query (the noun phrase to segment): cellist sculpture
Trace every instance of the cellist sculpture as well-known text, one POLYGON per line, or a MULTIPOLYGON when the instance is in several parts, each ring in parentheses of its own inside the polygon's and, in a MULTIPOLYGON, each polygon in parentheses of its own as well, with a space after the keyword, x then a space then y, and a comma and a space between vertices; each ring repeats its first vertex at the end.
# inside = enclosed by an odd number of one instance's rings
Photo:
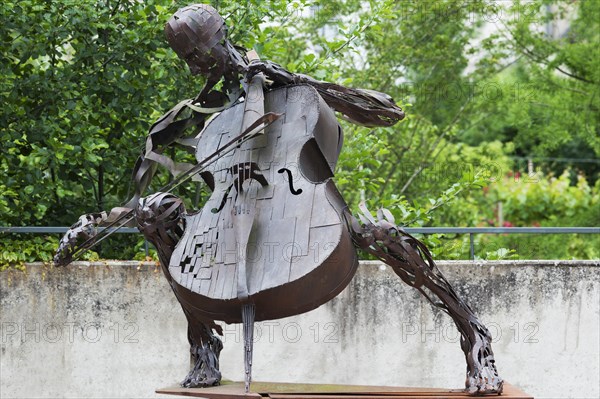
POLYGON ((305 312, 324 304, 344 289, 354 275, 358 264, 356 247, 363 249, 390 265, 403 281, 418 290, 434 305, 447 312, 454 320, 461 334, 461 346, 467 361, 466 389, 472 394, 501 393, 503 384, 496 370, 489 332, 456 293, 435 265, 426 246, 394 224, 391 214, 382 208, 375 217, 361 204, 360 222, 350 212, 333 181, 335 167, 342 145, 342 131, 333 110, 352 122, 368 126, 391 126, 405 116, 389 96, 375 91, 348 88, 292 73, 269 61, 251 60, 227 40, 225 22, 213 7, 206 5, 193 5, 181 9, 168 21, 165 30, 168 41, 178 56, 186 61, 192 73, 206 75, 206 85, 195 99, 183 101, 158 120, 150 129, 145 150, 134 167, 136 193, 126 206, 104 213, 83 215, 63 238, 55 258, 56 265, 66 265, 99 239, 95 226, 135 225, 157 249, 162 269, 186 315, 193 362, 192 369, 181 384, 185 387, 202 387, 218 385, 221 378, 218 362, 222 344, 217 335, 223 333, 214 320, 244 324, 246 392, 251 380, 252 348, 252 326, 254 321, 280 318, 305 312), (187 213, 182 200, 165 191, 142 198, 157 164, 167 167, 178 183, 187 178, 202 180, 213 192, 200 211, 187 213), (195 150, 197 165, 178 164, 163 154, 164 149, 176 143, 195 150))

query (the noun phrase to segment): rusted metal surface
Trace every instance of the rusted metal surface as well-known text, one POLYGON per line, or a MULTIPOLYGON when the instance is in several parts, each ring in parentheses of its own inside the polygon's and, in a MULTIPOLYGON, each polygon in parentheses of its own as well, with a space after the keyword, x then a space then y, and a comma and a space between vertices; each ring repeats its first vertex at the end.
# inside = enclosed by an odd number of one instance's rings
POLYGON ((318 307, 341 292, 354 275, 358 264, 355 246, 365 249, 389 264, 403 281, 420 291, 432 303, 450 314, 462 335, 461 345, 467 360, 467 389, 472 394, 497 393, 502 391, 502 381, 496 372, 489 333, 438 270, 424 245, 398 228, 387 211, 381 210, 376 221, 364 207, 360 222, 353 217, 332 179, 344 139, 333 110, 352 122, 369 126, 391 126, 405 115, 389 96, 375 91, 348 88, 292 73, 269 61, 261 61, 250 55, 244 56, 227 39, 227 26, 215 9, 207 5, 191 5, 180 10, 166 23, 165 32, 170 45, 187 64, 193 74, 202 73, 208 80, 197 98, 182 101, 157 121, 150 129, 145 150, 136 163, 133 174, 136 192, 124 208, 116 208, 110 213, 83 215, 62 240, 55 259, 57 264, 67 264, 78 253, 101 239, 95 232, 95 226, 118 226, 133 223, 158 250, 162 269, 189 322, 188 332, 193 366, 181 385, 185 387, 206 387, 219 384, 221 379, 218 358, 222 345, 217 335, 222 333, 214 320, 244 324, 245 338, 246 392, 250 389, 252 356, 252 325, 255 320, 266 320, 295 315, 318 307), (188 213, 180 199, 165 191, 142 197, 158 164, 167 168, 175 178, 169 189, 189 178, 204 181, 213 193, 200 210, 188 213), (165 155, 163 150, 176 143, 195 152, 196 164, 177 163, 165 155))
POLYGON ((418 290, 430 303, 446 312, 452 318, 461 334, 461 347, 465 355, 467 364, 467 378, 466 385, 469 392, 479 394, 502 392, 503 381, 498 374, 491 345, 491 335, 486 327, 481 323, 467 304, 460 298, 435 264, 429 251, 424 244, 405 232, 397 226, 391 213, 383 208, 379 210, 375 219, 363 203, 361 205, 360 222, 350 214, 345 214, 355 243, 361 248, 374 255, 390 266, 405 283, 418 290))

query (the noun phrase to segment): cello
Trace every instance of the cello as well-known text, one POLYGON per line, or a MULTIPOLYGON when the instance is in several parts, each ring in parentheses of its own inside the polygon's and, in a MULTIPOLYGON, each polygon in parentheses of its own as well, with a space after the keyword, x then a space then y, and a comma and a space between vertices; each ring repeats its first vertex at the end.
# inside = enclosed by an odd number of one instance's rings
POLYGON ((253 123, 257 115, 256 108, 282 115, 263 132, 209 166, 201 175, 213 193, 200 211, 186 216, 186 230, 172 254, 168 269, 175 282, 178 295, 186 304, 207 317, 231 323, 241 323, 240 305, 247 303, 255 304, 257 321, 286 317, 314 309, 338 294, 349 282, 357 267, 357 255, 350 236, 343 223, 342 214, 346 206, 332 179, 342 141, 342 132, 333 112, 313 88, 307 85, 285 86, 262 95, 263 89, 255 76, 249 88, 247 100, 225 110, 205 127, 197 146, 196 159, 201 160, 253 123))

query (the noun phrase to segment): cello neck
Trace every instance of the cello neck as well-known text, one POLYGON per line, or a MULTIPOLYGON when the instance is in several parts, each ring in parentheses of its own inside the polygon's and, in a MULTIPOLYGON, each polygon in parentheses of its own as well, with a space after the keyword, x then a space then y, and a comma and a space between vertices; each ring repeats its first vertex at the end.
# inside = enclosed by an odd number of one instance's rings
MULTIPOLYGON (((261 73, 252 77, 245 88, 246 92, 244 117, 243 118, 242 131, 244 131, 264 115, 264 93, 263 88, 265 80, 265 76, 261 73)), ((258 60, 259 58, 257 54, 253 49, 246 54, 249 61, 258 60)))

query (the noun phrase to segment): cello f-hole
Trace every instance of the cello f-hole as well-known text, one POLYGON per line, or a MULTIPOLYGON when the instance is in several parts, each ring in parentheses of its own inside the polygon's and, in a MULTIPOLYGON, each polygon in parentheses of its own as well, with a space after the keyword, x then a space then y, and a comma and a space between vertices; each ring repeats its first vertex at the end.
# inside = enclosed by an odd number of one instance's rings
POLYGON ((226 202, 232 187, 232 185, 230 185, 227 189, 223 195, 221 202, 218 208, 213 208, 211 209, 211 213, 215 214, 221 211, 225 205, 226 202))
POLYGON ((297 195, 301 194, 303 190, 302 189, 298 189, 296 190, 293 185, 293 177, 292 173, 289 169, 285 168, 278 169, 278 173, 282 173, 287 172, 288 180, 290 191, 293 195, 297 195))

